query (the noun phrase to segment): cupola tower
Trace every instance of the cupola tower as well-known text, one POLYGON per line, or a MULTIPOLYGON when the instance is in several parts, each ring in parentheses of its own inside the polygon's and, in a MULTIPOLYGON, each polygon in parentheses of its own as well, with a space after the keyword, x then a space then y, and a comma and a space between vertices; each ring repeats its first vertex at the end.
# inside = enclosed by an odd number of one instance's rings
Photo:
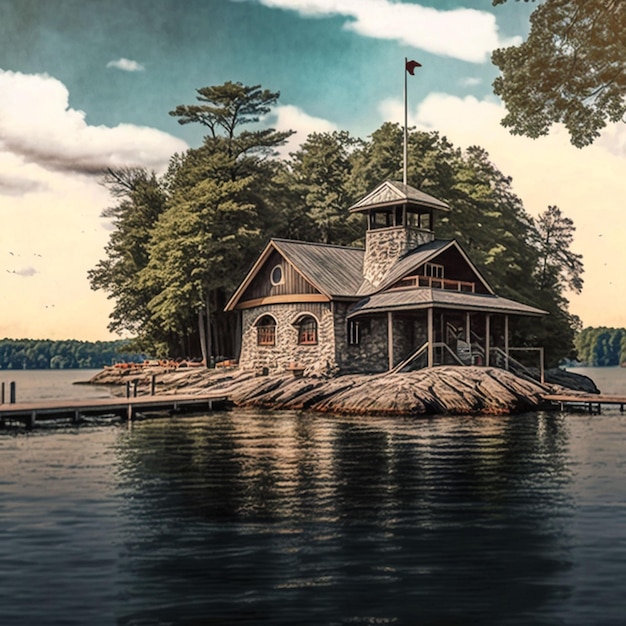
POLYGON ((434 197, 403 183, 392 181, 386 181, 350 208, 350 212, 364 213, 367 218, 367 228, 363 271, 364 277, 375 287, 379 285, 393 264, 408 251, 434 240, 434 220, 436 211, 449 211, 448 205, 434 197))

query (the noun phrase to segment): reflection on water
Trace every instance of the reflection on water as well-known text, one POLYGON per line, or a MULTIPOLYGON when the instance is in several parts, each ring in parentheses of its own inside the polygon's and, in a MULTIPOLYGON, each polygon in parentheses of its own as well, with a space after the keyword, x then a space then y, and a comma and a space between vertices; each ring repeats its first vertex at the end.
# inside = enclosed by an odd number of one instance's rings
POLYGON ((293 414, 222 414, 176 428, 162 421, 143 425, 119 444, 124 474, 119 478, 125 495, 125 515, 145 533, 133 535, 122 570, 133 573, 124 578, 124 624, 139 619, 177 620, 181 612, 198 619, 207 614, 251 623, 383 623, 448 618, 467 619, 489 615, 495 622, 524 616, 565 591, 551 581, 569 566, 566 521, 572 506, 564 487, 570 479, 563 460, 564 432, 555 417, 529 416, 520 421, 497 419, 384 420, 379 418, 352 420, 293 414), (160 600, 147 609, 146 594, 160 600), (185 597, 184 609, 175 598, 185 597))
POLYGON ((0 437, 0 623, 5 624, 393 624, 619 624, 623 615, 621 591, 614 583, 626 574, 626 527, 624 523, 621 448, 625 428, 619 415, 593 417, 535 413, 512 417, 411 419, 349 418, 296 413, 231 412, 201 417, 136 422, 131 429, 114 428, 0 437), (602 596, 602 608, 589 599, 602 596))

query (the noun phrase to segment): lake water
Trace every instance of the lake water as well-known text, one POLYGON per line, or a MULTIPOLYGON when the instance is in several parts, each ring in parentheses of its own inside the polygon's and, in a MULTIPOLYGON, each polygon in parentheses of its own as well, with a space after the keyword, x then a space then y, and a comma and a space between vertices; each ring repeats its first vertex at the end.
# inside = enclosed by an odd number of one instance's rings
POLYGON ((15 383, 16 395, 16 402, 27 402, 33 400, 104 398, 111 396, 110 391, 106 386, 94 386, 82 384, 90 380, 101 369, 76 369, 65 370, 0 370, 0 384, 4 382, 5 390, 5 402, 9 402, 10 383, 15 383))
MULTIPOLYGON (((599 415, 536 412, 507 417, 352 418, 294 412, 230 411, 201 416, 139 421, 130 425, 0 433, 0 624, 119 625, 222 624, 267 625, 419 624, 622 625, 626 614, 626 417, 610 408, 599 415)), ((626 369, 576 369, 593 377, 604 392, 626 394, 626 369)))

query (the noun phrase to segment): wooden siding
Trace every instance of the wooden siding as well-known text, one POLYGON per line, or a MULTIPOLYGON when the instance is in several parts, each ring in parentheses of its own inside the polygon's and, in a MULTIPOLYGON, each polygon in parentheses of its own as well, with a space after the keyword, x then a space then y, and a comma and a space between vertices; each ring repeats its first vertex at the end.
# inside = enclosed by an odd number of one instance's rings
POLYGON ((320 291, 333 296, 352 296, 356 294, 363 280, 363 269, 364 249, 323 244, 301 243, 282 240, 274 240, 279 251, 310 280, 311 284, 316 285, 320 291))
MULTIPOLYGON (((475 293, 489 293, 471 267, 467 263, 463 257, 456 248, 451 247, 436 257, 433 261, 444 266, 445 269, 444 278, 448 280, 458 281, 461 283, 473 283, 475 293)), ((424 267, 421 267, 417 274, 424 275, 424 267)), ((462 292, 466 289, 460 289, 462 292)))
POLYGON ((329 302, 330 298, 322 294, 317 294, 291 294, 275 296, 270 296, 249 300, 241 300, 237 305, 237 309, 241 310, 274 304, 314 303, 317 302, 329 302))
POLYGON ((250 300, 257 300, 275 296, 283 296, 293 294, 318 294, 319 292, 288 262, 277 252, 274 250, 266 262, 260 269, 253 281, 244 292, 240 300, 240 304, 250 300), (272 271, 277 265, 281 265, 283 270, 283 282, 275 286, 271 283, 270 276, 272 271))

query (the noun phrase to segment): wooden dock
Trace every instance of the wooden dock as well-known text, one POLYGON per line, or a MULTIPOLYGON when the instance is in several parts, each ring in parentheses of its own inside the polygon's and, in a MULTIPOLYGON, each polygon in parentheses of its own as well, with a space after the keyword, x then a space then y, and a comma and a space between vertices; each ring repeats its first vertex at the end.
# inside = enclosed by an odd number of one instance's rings
POLYGON ((544 400, 559 405, 561 411, 571 408, 585 408, 590 414, 595 412, 600 413, 603 405, 618 406, 620 411, 623 412, 626 405, 626 396, 617 396, 602 394, 549 394, 544 396, 544 400))
POLYGON ((208 392, 200 395, 149 395, 133 397, 115 397, 99 399, 56 400, 18 403, 0 404, 0 426, 15 421, 22 422, 28 427, 33 427, 37 421, 64 418, 70 418, 74 423, 79 423, 82 416, 103 416, 113 414, 120 415, 130 420, 140 411, 178 411, 182 409, 212 410, 219 406, 224 406, 228 401, 228 397, 222 393, 208 392))

